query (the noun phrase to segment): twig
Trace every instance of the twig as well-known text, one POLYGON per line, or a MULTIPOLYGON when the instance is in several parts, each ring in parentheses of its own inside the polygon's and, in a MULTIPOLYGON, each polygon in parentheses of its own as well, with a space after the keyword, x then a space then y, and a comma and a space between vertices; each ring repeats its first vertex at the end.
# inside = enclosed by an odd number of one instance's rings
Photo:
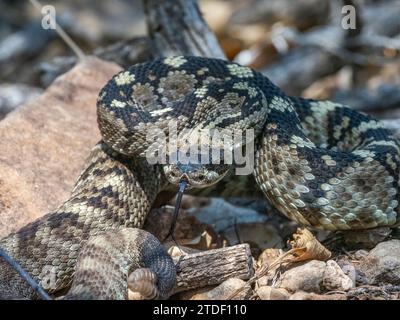
POLYGON ((12 268, 16 270, 23 279, 40 295, 42 299, 47 300, 52 300, 50 297, 44 290, 18 263, 1 248, 0 249, 0 257, 2 257, 12 268))
MULTIPOLYGON (((79 47, 72 39, 56 21, 54 21, 56 27, 55 30, 56 32, 67 45, 75 54, 77 56, 79 60, 84 60, 85 56, 84 52, 79 47)), ((38 0, 30 0, 33 6, 41 12, 43 6, 42 5, 38 0)))

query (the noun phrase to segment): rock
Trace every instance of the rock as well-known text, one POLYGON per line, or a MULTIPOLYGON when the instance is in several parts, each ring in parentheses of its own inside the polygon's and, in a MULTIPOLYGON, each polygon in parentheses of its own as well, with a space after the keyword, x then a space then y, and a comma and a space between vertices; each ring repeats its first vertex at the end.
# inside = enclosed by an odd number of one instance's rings
POLYGON ((375 284, 386 283, 394 285, 400 285, 400 240, 390 240, 379 244, 373 249, 369 253, 360 263, 359 267, 365 274, 371 284, 375 284))
POLYGON ((233 294, 237 289, 243 288, 243 290, 234 297, 233 296, 233 300, 240 300, 247 299, 251 296, 252 291, 250 286, 246 285, 246 282, 240 279, 236 278, 232 278, 223 282, 219 285, 208 291, 202 291, 201 293, 197 293, 191 296, 189 300, 225 300, 229 298, 231 294, 233 294))
POLYGON ((280 280, 281 280, 279 287, 283 288, 290 292, 303 291, 320 293, 322 288, 322 284, 326 267, 326 263, 322 261, 312 260, 312 261, 305 263, 299 265, 290 269, 283 274, 280 280))
POLYGON ((350 277, 346 275, 340 267, 335 261, 331 260, 324 262, 316 260, 312 260, 312 261, 292 268, 285 272, 282 276, 280 280, 281 281, 279 287, 287 290, 292 293, 299 291, 321 293, 324 291, 347 291, 354 287, 355 283, 350 277))
POLYGON ((301 291, 299 291, 290 296, 289 300, 347 300, 346 295, 342 294, 330 294, 324 295, 312 293, 301 291))
POLYGON ((356 284, 359 285, 368 285, 370 282, 369 278, 366 276, 364 272, 359 269, 356 269, 356 284))
POLYGON ((338 264, 334 260, 330 260, 326 262, 326 267, 322 283, 326 290, 331 291, 339 290, 340 291, 347 291, 355 286, 355 279, 353 283, 353 281, 350 277, 346 275, 338 264))
POLYGON ((69 72, 61 76, 40 96, 21 106, 0 122, 0 134, 2 138, 0 142, 0 237, 5 236, 60 205, 70 194, 73 185, 83 167, 84 162, 91 149, 100 138, 96 120, 96 101, 99 91, 112 76, 121 69, 115 64, 105 62, 98 59, 90 57, 80 63, 69 72))
POLYGON ((355 266, 349 261, 348 260, 340 259, 342 260, 338 260, 337 263, 345 275, 349 277, 351 280, 353 284, 353 286, 355 286, 357 282, 357 270, 355 266))
POLYGON ((400 296, 399 295, 399 286, 385 285, 374 286, 372 285, 363 286, 354 288, 345 294, 349 300, 399 300, 400 296))
POLYGON ((266 276, 263 276, 258 279, 257 278, 256 285, 259 287, 265 286, 269 286, 271 281, 270 277, 268 275, 264 275, 266 276))
POLYGON ((290 295, 287 290, 286 290, 282 288, 276 288, 269 286, 261 286, 263 287, 259 287, 256 291, 257 295, 259 296, 261 300, 288 300, 290 296, 290 295))

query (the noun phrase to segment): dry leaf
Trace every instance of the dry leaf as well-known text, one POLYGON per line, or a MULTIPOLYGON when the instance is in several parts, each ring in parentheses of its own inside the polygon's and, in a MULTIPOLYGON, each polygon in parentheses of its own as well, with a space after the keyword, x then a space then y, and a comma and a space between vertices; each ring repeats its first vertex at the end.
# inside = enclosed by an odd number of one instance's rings
POLYGON ((182 240, 182 244, 187 247, 200 250, 207 250, 212 249, 213 237, 207 230, 200 235, 192 239, 188 240, 182 240))
POLYGON ((178 246, 174 243, 173 242, 169 242, 167 251, 170 256, 174 259, 178 259, 180 256, 195 253, 201 251, 199 250, 180 245, 178 246))
POLYGON ((298 228, 296 233, 293 236, 293 240, 289 243, 293 248, 287 252, 294 256, 293 262, 298 262, 308 260, 319 260, 324 261, 328 260, 331 256, 331 252, 318 241, 313 235, 310 231, 305 228, 298 228))

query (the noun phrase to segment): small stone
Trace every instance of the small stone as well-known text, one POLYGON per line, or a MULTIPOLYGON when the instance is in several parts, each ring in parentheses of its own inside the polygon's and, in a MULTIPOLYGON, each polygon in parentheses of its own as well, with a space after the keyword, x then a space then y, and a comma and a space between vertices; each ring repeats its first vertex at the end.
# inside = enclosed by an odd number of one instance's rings
POLYGON ((229 298, 237 289, 243 288, 243 290, 239 293, 233 297, 233 300, 242 300, 247 299, 251 296, 252 291, 251 287, 247 285, 245 281, 237 278, 232 278, 223 282, 219 285, 208 291, 204 291, 200 293, 196 293, 190 297, 190 300, 225 300, 229 298))
POLYGON ((311 292, 315 292, 320 293, 321 291, 322 283, 326 267, 326 263, 322 261, 313 260, 308 262, 292 268, 285 272, 282 276, 281 280, 280 287, 285 289, 291 292, 302 291, 311 292))
POLYGON ((302 291, 299 291, 290 296, 289 300, 347 300, 346 295, 342 294, 330 294, 324 295, 306 292, 302 291))
POLYGON ((340 267, 344 273, 346 275, 350 278, 354 286, 356 285, 357 281, 357 270, 353 264, 346 260, 340 260, 336 262, 340 267))
POLYGON ((282 288, 276 288, 269 286, 261 286, 263 287, 259 287, 256 291, 257 295, 259 296, 261 300, 288 300, 290 296, 290 295, 287 290, 286 290, 282 288))
POLYGON ((373 249, 369 253, 360 263, 359 267, 365 274, 371 284, 386 283, 394 285, 400 285, 400 240, 390 240, 379 244, 373 249))
POLYGON ((326 262, 326 267, 323 279, 323 286, 329 291, 339 290, 340 291, 347 291, 355 286, 355 282, 353 282, 351 278, 346 275, 337 263, 333 259, 326 262))
POLYGON ((267 275, 260 277, 256 282, 258 287, 267 286, 269 286, 269 284, 271 280, 269 276, 267 275))

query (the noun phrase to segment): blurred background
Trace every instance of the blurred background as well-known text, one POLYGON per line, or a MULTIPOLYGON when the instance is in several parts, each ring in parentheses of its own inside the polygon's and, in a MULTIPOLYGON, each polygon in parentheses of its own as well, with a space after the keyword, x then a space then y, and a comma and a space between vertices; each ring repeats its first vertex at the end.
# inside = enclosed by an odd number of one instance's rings
MULTIPOLYGON (((372 113, 381 118, 400 118, 400 112, 400 52, 400 0, 297 0, 200 0, 199 5, 205 19, 217 37, 228 58, 261 71, 290 94, 321 99, 329 99, 348 104, 357 109, 372 113), (343 17, 342 6, 351 4, 356 9, 356 29, 343 29, 342 24, 343 17)), ((26 100, 39 94, 59 75, 71 68, 77 57, 53 30, 44 30, 41 26, 42 14, 29 0, 0 0, 0 118, 26 100)), ((86 54, 95 54, 104 59, 116 62, 124 67, 150 59, 152 55, 147 34, 145 16, 141 0, 55 0, 41 3, 55 6, 57 21, 86 54)))

